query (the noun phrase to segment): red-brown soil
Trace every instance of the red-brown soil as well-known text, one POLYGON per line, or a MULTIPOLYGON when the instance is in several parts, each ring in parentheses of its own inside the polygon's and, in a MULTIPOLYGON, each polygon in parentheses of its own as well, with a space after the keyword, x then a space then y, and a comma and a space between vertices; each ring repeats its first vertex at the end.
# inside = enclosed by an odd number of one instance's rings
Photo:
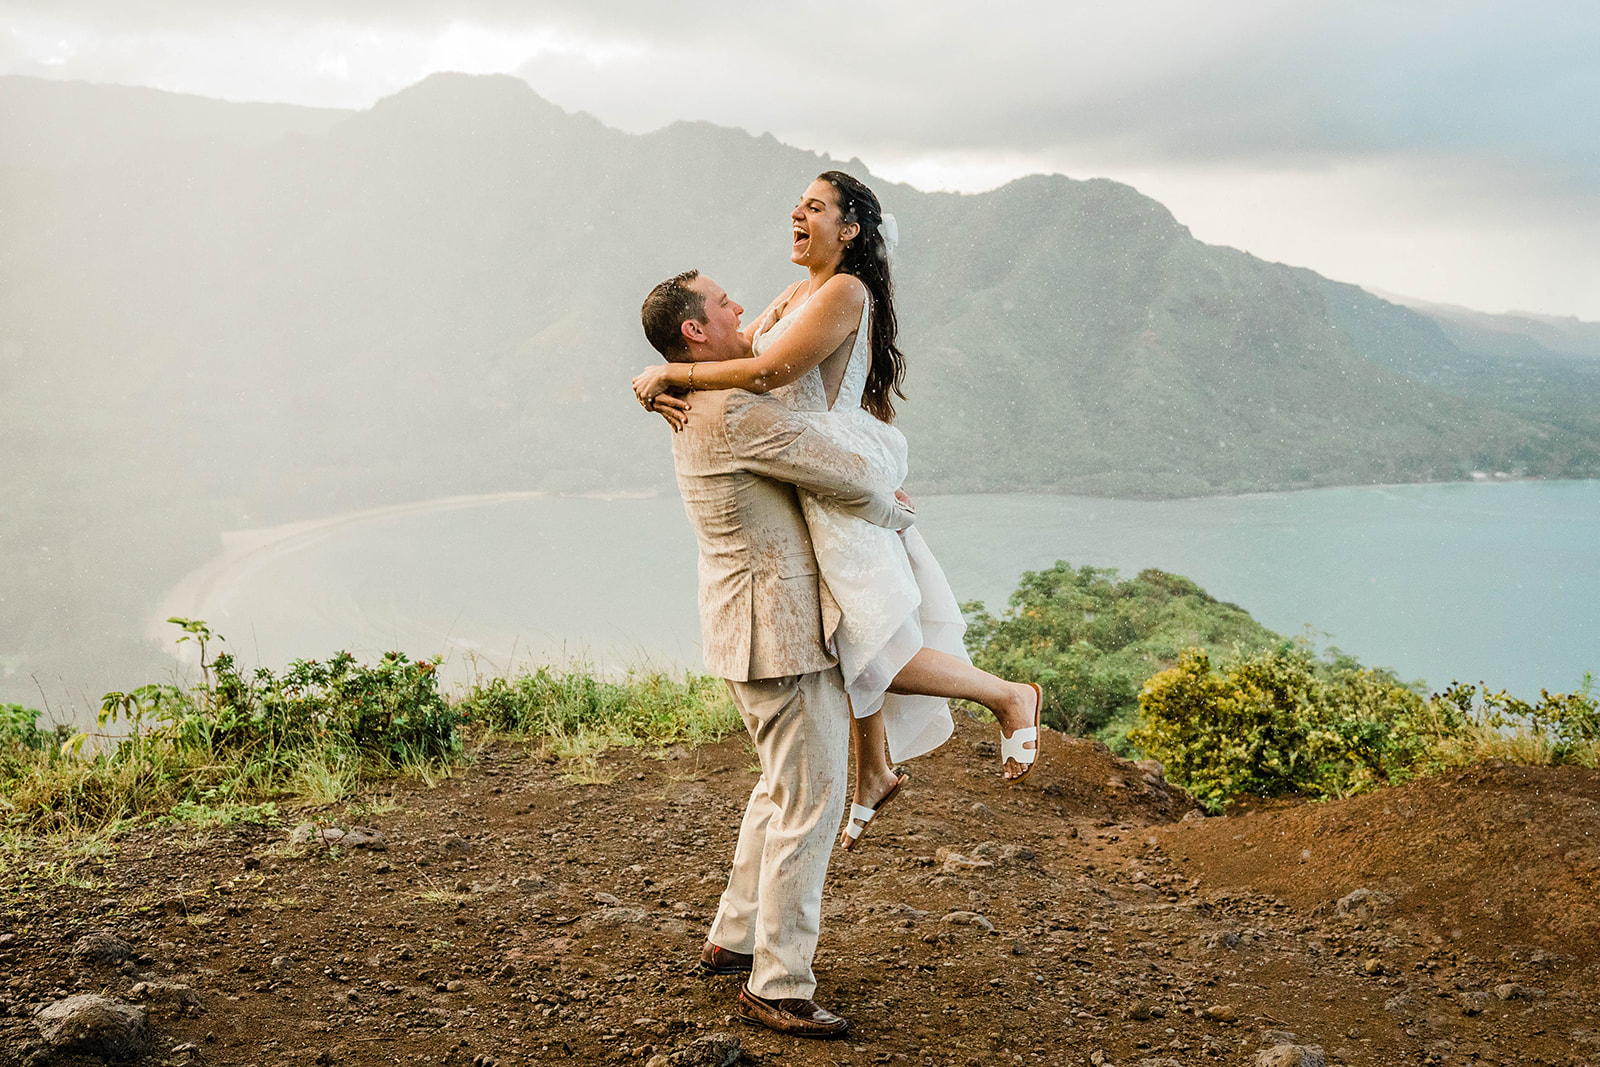
POLYGON ((913 782, 854 854, 836 853, 827 890, 817 998, 853 1021, 845 1040, 804 1043, 733 1021, 737 979, 699 977, 694 964, 721 887, 753 771, 751 747, 741 738, 659 759, 624 751, 600 759, 609 784, 572 785, 558 766, 500 744, 436 788, 400 782, 377 813, 313 812, 328 822, 375 824, 389 838, 386 852, 289 846, 286 829, 146 830, 123 839, 116 854, 0 889, 0 1066, 42 1061, 30 1015, 35 1006, 81 991, 128 998, 138 981, 182 982, 194 993, 152 1001, 153 1063, 288 1064, 644 1063, 713 1031, 738 1035, 751 1063, 822 1065, 1249 1064, 1276 1030, 1346 1063, 1600 1064, 1597 868, 1600 774, 1580 769, 1484 768, 1330 804, 1279 805, 1224 819, 1178 821, 1193 805, 1098 746, 1047 734, 1041 766, 1019 787, 1001 782, 987 727, 967 722, 945 750, 912 766, 913 782), (83 933, 107 927, 129 941, 136 958, 119 967, 73 960, 69 949, 83 933), (1334 905, 1357 888, 1373 891, 1361 905, 1334 905), (975 912, 995 929, 949 918, 975 912), (969 869, 948 853, 993 863, 969 869))
POLYGON ((1482 766, 1334 803, 1298 804, 1219 821, 1169 839, 1187 870, 1213 887, 1237 886, 1274 895, 1304 910, 1325 904, 1330 887, 1364 887, 1394 898, 1384 913, 1392 921, 1405 920, 1430 937, 1479 953, 1486 944, 1529 955, 1541 950, 1600 960, 1600 775, 1579 768, 1482 766))

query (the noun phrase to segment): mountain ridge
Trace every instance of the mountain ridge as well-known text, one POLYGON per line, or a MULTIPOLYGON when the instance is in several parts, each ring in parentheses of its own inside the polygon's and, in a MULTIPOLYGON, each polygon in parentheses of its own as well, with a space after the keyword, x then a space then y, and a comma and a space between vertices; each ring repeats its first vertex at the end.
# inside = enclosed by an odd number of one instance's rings
POLYGON ((1527 342, 1539 350, 1533 354, 1561 356, 1584 359, 1600 358, 1600 322, 1587 321, 1573 315, 1554 315, 1521 310, 1492 313, 1459 305, 1423 299, 1369 287, 1367 291, 1391 303, 1410 308, 1446 326, 1455 325, 1464 329, 1463 337, 1453 337, 1456 343, 1474 347, 1466 331, 1481 331, 1527 342))

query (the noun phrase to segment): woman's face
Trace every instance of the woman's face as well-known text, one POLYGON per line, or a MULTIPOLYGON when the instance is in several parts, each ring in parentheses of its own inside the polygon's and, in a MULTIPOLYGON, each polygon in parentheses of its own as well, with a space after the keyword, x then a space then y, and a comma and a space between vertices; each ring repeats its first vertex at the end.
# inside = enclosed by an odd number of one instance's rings
POLYGON ((793 243, 791 253, 791 262, 808 267, 835 267, 842 260, 845 247, 860 231, 856 223, 844 221, 838 205, 837 192, 829 182, 819 179, 812 182, 791 214, 793 243))

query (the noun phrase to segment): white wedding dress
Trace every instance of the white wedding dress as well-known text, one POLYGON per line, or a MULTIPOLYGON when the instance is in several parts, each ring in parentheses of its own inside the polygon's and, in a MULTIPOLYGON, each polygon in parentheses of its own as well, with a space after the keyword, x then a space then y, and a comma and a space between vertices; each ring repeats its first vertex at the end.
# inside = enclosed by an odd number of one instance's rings
MULTIPOLYGON (((840 511, 802 490, 800 497, 821 574, 843 614, 832 642, 856 718, 882 710, 891 761, 907 760, 934 750, 950 737, 955 726, 946 699, 888 694, 892 679, 921 648, 932 648, 970 662, 962 639, 966 626, 949 583, 916 526, 897 533, 840 511)), ((903 433, 860 407, 871 361, 868 299, 834 404, 829 407, 820 369, 815 367, 795 382, 770 392, 790 409, 805 414, 830 441, 861 456, 898 488, 908 473, 908 447, 903 433)), ((758 356, 797 316, 794 311, 755 336, 752 349, 758 356)))

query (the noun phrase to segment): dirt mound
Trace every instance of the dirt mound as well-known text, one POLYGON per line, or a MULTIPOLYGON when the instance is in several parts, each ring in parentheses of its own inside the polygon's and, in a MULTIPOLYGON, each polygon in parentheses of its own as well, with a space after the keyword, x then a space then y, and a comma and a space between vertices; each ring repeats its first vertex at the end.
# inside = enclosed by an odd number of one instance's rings
POLYGON ((744 1063, 819 1067, 1115 1064, 1122 1067, 1253 1063, 1260 1051, 1293 1044, 1323 1047, 1330 1063, 1600 1063, 1599 970, 1581 938, 1593 936, 1594 900, 1548 895, 1590 885, 1553 876, 1594 826, 1595 775, 1495 769, 1332 804, 1279 808, 1233 819, 1179 821, 1193 806, 1152 771, 1115 759, 1103 747, 1047 733, 1041 767, 1015 788, 1000 781, 992 728, 965 722, 949 746, 912 767, 913 783, 854 853, 834 856, 817 965, 820 1001, 853 1021, 845 1041, 811 1044, 740 1026, 731 1017, 738 980, 701 978, 695 967, 755 769, 743 738, 659 758, 624 751, 600 758, 587 785, 563 777, 571 770, 503 744, 480 751, 475 764, 431 789, 413 782, 333 812, 294 839, 286 826, 144 831, 122 840, 118 853, 75 859, 4 887, 0 925, 0 1065, 44 1056, 35 1010, 80 992, 149 1006, 150 1062, 225 1064, 648 1064, 655 1055, 730 1054, 724 1031, 741 1038, 744 1063), (73 952, 89 933, 127 953, 73 952), (1534 937, 1543 916, 1569 933, 1534 937), (1371 891, 1340 908, 1329 903, 1359 887, 1371 891))
POLYGON ((1335 803, 1293 805, 1187 827, 1173 843, 1182 854, 1185 871, 1209 885, 1244 887, 1276 896, 1304 909, 1326 908, 1350 892, 1363 888, 1389 898, 1392 904, 1365 903, 1368 912, 1381 905, 1392 917, 1410 919, 1427 933, 1450 943, 1528 954, 1542 950, 1600 959, 1600 773, 1580 767, 1480 767, 1449 776, 1422 779, 1400 787, 1335 803))

